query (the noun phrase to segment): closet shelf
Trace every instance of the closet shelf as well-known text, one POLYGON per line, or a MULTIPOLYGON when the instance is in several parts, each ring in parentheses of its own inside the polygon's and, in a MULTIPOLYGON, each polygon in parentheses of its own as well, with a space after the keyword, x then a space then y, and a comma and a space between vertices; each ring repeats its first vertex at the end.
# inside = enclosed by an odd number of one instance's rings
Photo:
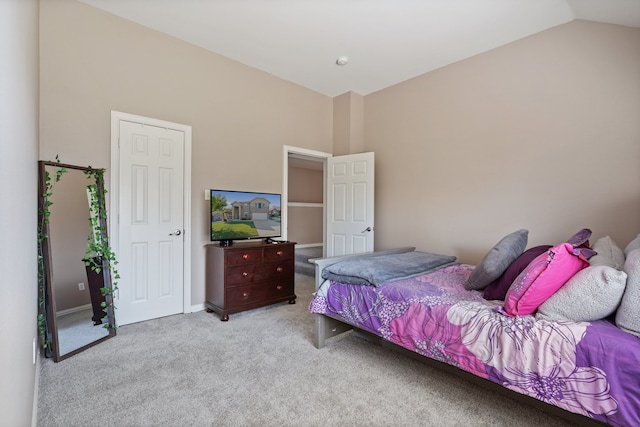
POLYGON ((288 202, 288 206, 291 207, 322 207, 325 205, 322 203, 318 203, 298 202, 288 202))

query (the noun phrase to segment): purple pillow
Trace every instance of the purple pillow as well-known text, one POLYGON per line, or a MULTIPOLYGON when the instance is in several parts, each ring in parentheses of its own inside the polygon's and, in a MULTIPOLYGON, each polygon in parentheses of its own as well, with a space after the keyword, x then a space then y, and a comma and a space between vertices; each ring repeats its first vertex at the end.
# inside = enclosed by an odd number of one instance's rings
POLYGON ((542 245, 540 246, 532 247, 521 254, 507 269, 502 275, 488 285, 484 290, 483 297, 488 300, 504 300, 507 292, 513 282, 516 278, 529 264, 533 260, 542 253, 546 253, 553 246, 549 245, 542 245))

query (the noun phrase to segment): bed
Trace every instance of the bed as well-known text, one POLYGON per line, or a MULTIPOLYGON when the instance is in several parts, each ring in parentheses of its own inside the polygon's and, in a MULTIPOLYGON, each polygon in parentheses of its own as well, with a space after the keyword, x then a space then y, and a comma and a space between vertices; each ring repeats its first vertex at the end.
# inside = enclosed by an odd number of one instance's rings
MULTIPOLYGON (((326 339, 351 329, 358 331, 420 358, 452 369, 457 373, 507 393, 512 397, 518 396, 564 418, 583 424, 623 426, 640 426, 640 334, 629 333, 616 325, 615 316, 589 321, 552 320, 538 313, 509 315, 505 311, 505 301, 486 299, 482 290, 468 289, 469 280, 477 266, 460 263, 452 257, 435 255, 441 261, 411 270, 390 279, 385 276, 385 269, 394 265, 404 269, 407 258, 419 253, 414 247, 365 254, 312 260, 316 267, 316 291, 308 309, 315 314, 315 346, 322 349, 326 339), (335 268, 356 261, 359 271, 377 269, 376 278, 351 276, 346 269, 335 268)), ((515 264, 513 253, 509 264, 515 264)), ((640 266, 640 250, 636 261, 640 266)), ((630 296, 637 302, 637 293, 630 296)))

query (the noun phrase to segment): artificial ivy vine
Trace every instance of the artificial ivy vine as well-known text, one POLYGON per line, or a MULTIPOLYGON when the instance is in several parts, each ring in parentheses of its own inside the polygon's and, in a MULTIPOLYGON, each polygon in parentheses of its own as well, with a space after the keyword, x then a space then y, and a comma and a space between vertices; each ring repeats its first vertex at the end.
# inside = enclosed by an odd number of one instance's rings
MULTIPOLYGON (((52 196, 54 184, 58 182, 67 171, 63 166, 56 169, 55 177, 53 181, 49 172, 45 170, 44 177, 44 186, 42 195, 43 201, 39 214, 39 219, 37 236, 38 278, 38 297, 39 311, 37 319, 38 331, 42 348, 50 351, 51 341, 48 335, 48 329, 46 313, 46 289, 45 272, 43 242, 49 237, 45 232, 45 226, 49 224, 49 220, 51 213, 49 208, 52 204, 50 197, 52 196)), ((60 163, 58 156, 56 156, 56 162, 60 163)))
MULTIPOLYGON (((105 286, 100 289, 103 296, 105 296, 105 302, 100 303, 105 314, 110 310, 116 309, 113 303, 113 296, 118 288, 117 284, 120 277, 116 267, 118 262, 109 244, 106 228, 106 222, 107 216, 105 202, 107 192, 104 188, 104 169, 91 169, 84 171, 85 175, 94 178, 92 184, 88 185, 90 200, 90 210, 91 214, 89 219, 92 231, 88 237, 85 264, 98 274, 102 272, 103 265, 102 260, 106 261, 107 268, 111 273, 111 287, 105 286)), ((108 323, 102 326, 108 328, 116 328, 115 324, 108 323)))

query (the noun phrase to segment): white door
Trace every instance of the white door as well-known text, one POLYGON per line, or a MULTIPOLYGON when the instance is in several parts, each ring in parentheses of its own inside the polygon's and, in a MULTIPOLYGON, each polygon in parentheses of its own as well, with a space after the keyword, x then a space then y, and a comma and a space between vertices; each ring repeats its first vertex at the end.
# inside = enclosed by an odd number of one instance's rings
POLYGON ((327 256, 337 256, 374 251, 374 152, 369 152, 328 158, 327 165, 327 197, 326 210, 327 232, 327 256))
POLYGON ((182 131, 126 121, 120 121, 119 132, 119 185, 118 264, 120 276, 116 305, 116 322, 121 325, 147 320, 183 312, 184 298, 183 262, 184 240, 184 200, 183 195, 185 136, 182 131))

